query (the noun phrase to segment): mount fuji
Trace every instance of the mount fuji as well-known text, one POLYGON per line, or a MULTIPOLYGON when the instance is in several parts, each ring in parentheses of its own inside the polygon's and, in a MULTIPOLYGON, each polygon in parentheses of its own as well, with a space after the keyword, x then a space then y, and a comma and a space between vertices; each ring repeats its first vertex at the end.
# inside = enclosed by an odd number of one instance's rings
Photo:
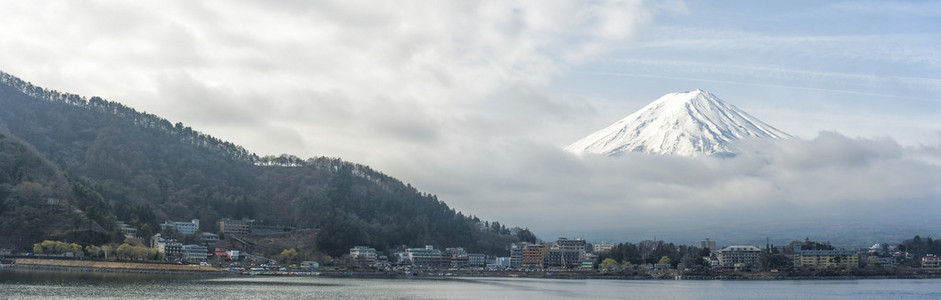
POLYGON ((702 90, 688 92, 672 93, 665 95, 632 114, 565 147, 564 150, 577 154, 589 153, 616 156, 625 152, 639 152, 664 155, 697 156, 705 155, 728 156, 736 152, 730 142, 744 138, 764 138, 783 139, 791 136, 755 118, 734 106, 727 104, 714 95, 702 90))

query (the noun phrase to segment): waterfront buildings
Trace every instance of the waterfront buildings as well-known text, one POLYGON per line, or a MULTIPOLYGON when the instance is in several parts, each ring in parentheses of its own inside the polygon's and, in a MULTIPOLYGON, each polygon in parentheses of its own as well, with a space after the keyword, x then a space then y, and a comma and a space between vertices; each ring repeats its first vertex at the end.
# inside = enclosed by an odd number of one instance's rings
POLYGON ((172 239, 165 239, 159 233, 154 235, 151 239, 151 248, 154 248, 158 250, 158 252, 163 253, 166 260, 178 260, 182 259, 183 255, 183 244, 176 241, 172 239))
POLYGON ((927 254, 926 256, 922 257, 921 261, 922 265, 922 268, 941 269, 941 257, 937 256, 933 254, 927 254))
POLYGON ((801 250, 801 246, 794 246, 793 262, 795 267, 815 267, 819 268, 842 267, 856 267, 859 263, 859 256, 856 250, 847 250, 843 249, 837 250, 801 250))
POLYGON ((760 255, 762 251, 759 247, 752 245, 734 245, 732 246, 728 246, 717 251, 716 256, 721 267, 730 268, 746 268, 753 267, 758 265, 760 255))
POLYGON ((209 251, 206 246, 198 245, 190 244, 192 245, 182 245, 182 260, 188 262, 205 262, 207 259, 209 251))
POLYGON ((545 261, 548 256, 549 252, 549 246, 542 244, 526 244, 521 250, 521 267, 529 269, 542 269, 545 265, 545 261))
POLYGON ((436 249, 431 245, 426 245, 425 248, 410 248, 406 250, 408 260, 412 266, 421 267, 436 267, 441 266, 443 259, 443 251, 436 249))
POLYGON ((376 249, 370 247, 364 246, 356 246, 351 248, 349 252, 351 258, 358 264, 362 266, 371 266, 375 265, 378 261, 378 255, 376 249))
POLYGON ((522 267, 522 249, 530 243, 522 242, 520 243, 515 243, 511 245, 510 254, 510 268, 518 269, 522 267))

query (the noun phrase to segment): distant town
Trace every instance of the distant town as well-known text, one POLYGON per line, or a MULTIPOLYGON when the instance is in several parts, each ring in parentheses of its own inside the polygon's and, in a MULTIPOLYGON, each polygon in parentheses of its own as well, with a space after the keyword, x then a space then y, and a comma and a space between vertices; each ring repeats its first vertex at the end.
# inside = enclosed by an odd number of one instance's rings
MULTIPOLYGON (((4 267, 14 266, 17 258, 28 262, 30 258, 70 260, 163 263, 212 267, 220 271, 254 275, 308 275, 335 272, 383 273, 405 275, 502 275, 517 276, 529 274, 610 276, 634 278, 717 278, 731 274, 763 274, 844 275, 941 274, 941 242, 918 236, 897 245, 877 244, 861 249, 837 249, 828 243, 808 240, 796 241, 784 246, 735 244, 724 245, 707 237, 696 245, 676 245, 663 241, 643 241, 637 244, 608 242, 590 243, 583 239, 560 237, 554 241, 536 243, 520 242, 506 245, 506 257, 472 253, 457 245, 440 249, 430 245, 402 245, 384 252, 365 245, 352 246, 346 255, 325 261, 305 260, 297 256, 296 249, 285 249, 276 257, 264 257, 253 254, 253 243, 244 238, 292 232, 298 229, 292 224, 263 222, 247 219, 225 219, 218 221, 218 233, 202 232, 198 218, 190 221, 166 222, 161 225, 162 232, 152 236, 146 245, 123 244, 117 247, 73 244, 48 240, 34 245, 32 253, 14 253, 9 249, 0 249, 0 258, 9 263, 4 267), (224 238, 239 246, 230 249, 215 247, 224 238)), ((118 223, 127 241, 140 240, 134 227, 118 223)))

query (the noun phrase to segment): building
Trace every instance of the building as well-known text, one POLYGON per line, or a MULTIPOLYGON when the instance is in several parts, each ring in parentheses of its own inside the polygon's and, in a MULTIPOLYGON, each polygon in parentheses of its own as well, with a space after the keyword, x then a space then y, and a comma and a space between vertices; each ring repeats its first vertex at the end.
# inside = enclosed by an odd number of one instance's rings
POLYGON ((251 226, 254 220, 243 219, 241 220, 233 220, 225 218, 219 221, 219 229, 222 234, 251 234, 251 226))
POLYGON ((268 222, 248 219, 234 220, 226 218, 218 221, 219 229, 222 234, 253 234, 262 235, 279 233, 290 232, 296 230, 296 225, 290 223, 272 222, 268 222))
POLYGON ((229 256, 229 252, 226 249, 222 248, 217 248, 213 251, 212 255, 216 258, 220 260, 226 261, 230 261, 233 259, 229 256))
POLYGON ((933 254, 927 254, 926 256, 922 257, 922 268, 938 269, 941 268, 941 257, 939 257, 933 254))
POLYGON ((544 267, 553 268, 573 269, 578 267, 581 263, 580 255, 579 252, 568 249, 554 248, 550 248, 545 259, 544 267))
POLYGON ((859 254, 854 250, 847 250, 843 249, 837 250, 801 250, 801 246, 795 246, 793 259, 795 267, 813 267, 820 268, 843 267, 857 267, 859 264, 859 254))
POLYGON ((468 267, 475 268, 482 268, 486 266, 487 264, 487 259, 486 255, 482 254, 477 254, 473 253, 475 254, 467 254, 468 263, 468 267))
POLYGON ((530 243, 523 242, 521 243, 515 243, 511 245, 510 265, 509 267, 514 269, 518 269, 522 267, 522 249, 530 243))
POLYGON ((443 262, 443 251, 436 249, 434 249, 432 245, 426 245, 425 248, 410 248, 406 250, 408 257, 408 259, 412 266, 419 267, 424 267, 428 268, 441 266, 443 262))
POLYGON ((522 248, 521 253, 521 268, 533 268, 540 269, 545 267, 545 261, 548 256, 549 252, 549 247, 545 245, 539 244, 529 244, 522 248))
POLYGON ((709 249, 710 252, 716 252, 718 249, 716 245, 716 242, 711 240, 707 237, 704 241, 700 241, 700 249, 709 249))
POLYGON ((302 263, 301 261, 300 268, 301 268, 309 270, 315 270, 319 268, 320 267, 319 262, 313 261, 303 261, 302 263))
POLYGON ((494 259, 494 263, 490 264, 488 264, 488 267, 495 269, 503 269, 510 268, 511 266, 511 258, 509 257, 497 257, 494 259))
POLYGON ((216 234, 207 232, 203 232, 198 238, 206 244, 212 244, 220 241, 220 236, 216 234))
POLYGON ((171 239, 165 239, 158 233, 153 236, 151 240, 151 248, 154 248, 158 250, 158 252, 163 253, 166 260, 172 261, 177 260, 181 260, 183 256, 183 245, 175 240, 171 239))
POLYGON ((372 266, 376 264, 378 260, 378 257, 376 249, 370 247, 364 246, 356 246, 351 248, 349 252, 351 259, 352 259, 362 266, 372 266))
POLYGON ((613 242, 602 241, 601 243, 594 244, 593 247, 593 253, 597 254, 601 254, 602 253, 607 252, 613 249, 615 245, 613 242))
POLYGON ((555 247, 549 249, 546 257, 545 266, 552 268, 577 269, 581 264, 581 262, 586 260, 586 250, 587 244, 585 240, 581 239, 571 239, 560 237, 557 241, 555 247))
POLYGON ((227 253, 230 258, 234 261, 238 261, 242 258, 240 250, 228 250, 227 253))
POLYGON ((295 231, 296 227, 294 224, 287 223, 271 222, 264 222, 254 221, 251 225, 251 234, 255 234, 260 235, 280 233, 295 231))
POLYGON ((716 255, 720 266, 728 268, 746 268, 756 266, 758 265, 760 255, 762 251, 759 247, 752 245, 734 245, 732 246, 728 246, 719 250, 716 255))
POLYGON ((176 231, 186 235, 194 234, 195 232, 199 230, 199 219, 194 219, 189 222, 175 222, 167 221, 163 224, 160 225, 163 231, 169 227, 175 228, 176 231))
POLYGON ((207 259, 209 251, 207 247, 200 245, 182 245, 182 260, 188 262, 205 262, 207 259))
POLYGON ((137 229, 123 222, 119 221, 116 222, 116 223, 124 236, 135 237, 136 237, 138 233, 137 229))

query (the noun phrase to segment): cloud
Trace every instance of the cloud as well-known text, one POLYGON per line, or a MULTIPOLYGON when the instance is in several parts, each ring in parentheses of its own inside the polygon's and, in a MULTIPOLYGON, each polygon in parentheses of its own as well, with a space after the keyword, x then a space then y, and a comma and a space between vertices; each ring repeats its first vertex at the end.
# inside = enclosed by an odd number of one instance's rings
POLYGON ((426 153, 426 161, 413 167, 399 166, 417 186, 444 194, 449 203, 463 210, 494 218, 509 224, 526 224, 549 239, 559 234, 577 234, 590 237, 609 237, 640 238, 642 234, 661 233, 660 237, 710 236, 711 225, 722 224, 739 232, 759 235, 782 224, 817 224, 825 228, 859 223, 904 226, 918 220, 931 220, 932 212, 940 208, 941 188, 936 182, 941 176, 941 146, 905 147, 890 139, 849 138, 835 132, 822 132, 812 140, 745 140, 739 144, 746 152, 733 158, 659 156, 631 153, 619 157, 573 156, 553 146, 519 140, 487 149, 484 153, 426 153), (460 164, 447 164, 449 154, 462 157, 460 164), (435 171, 423 175, 424 168, 435 171), (736 228, 749 223, 748 228, 736 228))
POLYGON ((565 105, 542 95, 541 89, 574 65, 594 60, 630 37, 659 11, 670 9, 665 5, 650 9, 641 1, 556 2, 528 1, 402 1, 383 3, 348 1, 285 1, 271 4, 251 1, 165 1, 157 3, 128 3, 117 1, 100 1, 86 4, 41 1, 6 3, 0 14, 0 26, 12 29, 0 38, 0 68, 43 86, 84 95, 96 95, 178 121, 265 154, 316 152, 369 163, 376 145, 398 152, 398 145, 415 143, 433 147, 448 130, 470 118, 489 123, 488 110, 505 102, 527 103, 509 105, 519 119, 540 113, 563 114, 565 105), (288 143, 281 149, 271 146, 282 142, 254 139, 287 127, 304 138, 301 143, 288 143), (293 147, 314 144, 316 150, 293 147), (505 95, 524 95, 519 101, 505 95))

